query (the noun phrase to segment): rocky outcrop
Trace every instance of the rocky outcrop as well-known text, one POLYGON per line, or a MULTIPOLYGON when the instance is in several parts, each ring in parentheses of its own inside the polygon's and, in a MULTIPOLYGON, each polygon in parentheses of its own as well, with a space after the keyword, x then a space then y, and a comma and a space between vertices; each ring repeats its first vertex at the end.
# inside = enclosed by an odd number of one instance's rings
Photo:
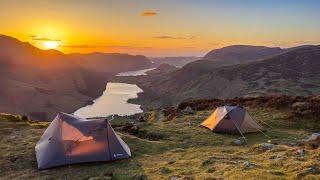
POLYGON ((320 145, 320 133, 313 133, 310 137, 300 142, 302 143, 299 144, 310 147, 314 149, 318 148, 320 145))
POLYGON ((300 114, 304 115, 305 114, 310 114, 311 112, 311 108, 310 110, 311 104, 308 102, 297 102, 293 104, 291 108, 293 109, 296 114, 300 114))
POLYGON ((182 113, 187 115, 194 114, 195 114, 195 111, 189 106, 187 106, 183 111, 182 109, 182 113))

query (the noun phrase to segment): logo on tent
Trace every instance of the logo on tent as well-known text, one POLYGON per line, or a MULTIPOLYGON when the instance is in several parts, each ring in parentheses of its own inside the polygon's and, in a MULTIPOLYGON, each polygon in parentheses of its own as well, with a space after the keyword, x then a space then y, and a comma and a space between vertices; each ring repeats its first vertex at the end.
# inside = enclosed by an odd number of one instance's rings
POLYGON ((123 154, 114 154, 114 156, 115 158, 121 156, 123 156, 123 154))

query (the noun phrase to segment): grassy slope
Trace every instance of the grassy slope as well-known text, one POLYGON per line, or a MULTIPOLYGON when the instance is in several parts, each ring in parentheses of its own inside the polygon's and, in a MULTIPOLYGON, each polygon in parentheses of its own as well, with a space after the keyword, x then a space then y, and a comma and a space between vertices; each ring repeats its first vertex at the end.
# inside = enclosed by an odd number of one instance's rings
POLYGON ((0 164, 0 179, 28 179, 32 178, 41 179, 144 179, 166 179, 175 176, 187 179, 207 179, 214 178, 237 179, 241 178, 252 179, 276 179, 295 178, 320 179, 320 171, 310 171, 310 167, 320 167, 320 149, 314 150, 306 150, 306 155, 302 157, 293 154, 296 148, 285 145, 291 142, 295 142, 306 137, 320 128, 319 124, 315 123, 316 119, 299 118, 295 119, 289 118, 285 111, 269 109, 249 109, 252 115, 274 127, 267 129, 266 134, 271 137, 269 138, 260 133, 246 135, 249 143, 243 146, 232 146, 232 141, 240 135, 232 135, 216 134, 198 126, 201 121, 211 113, 207 111, 200 111, 193 115, 179 117, 167 122, 155 123, 144 123, 139 125, 140 129, 148 133, 157 133, 161 138, 157 141, 152 141, 148 139, 143 139, 123 132, 119 133, 128 144, 133 154, 131 159, 105 163, 98 163, 82 164, 60 167, 49 170, 37 171, 34 152, 33 148, 48 124, 30 123, 21 121, 15 117, 0 114, 0 164), (261 151, 256 144, 266 142, 270 139, 280 144, 274 150, 261 151), (253 167, 245 167, 244 161, 254 163, 253 167), (192 128, 189 127, 189 121, 192 121, 192 128))

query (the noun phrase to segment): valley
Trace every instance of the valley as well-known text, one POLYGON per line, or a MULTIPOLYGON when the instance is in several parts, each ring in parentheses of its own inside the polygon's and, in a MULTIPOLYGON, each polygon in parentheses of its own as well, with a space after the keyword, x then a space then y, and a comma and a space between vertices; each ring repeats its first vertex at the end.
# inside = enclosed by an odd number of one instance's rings
POLYGON ((0 41, 0 61, 2 65, 0 71, 1 76, 0 81, 2 87, 0 91, 0 112, 26 115, 32 119, 43 120, 52 118, 56 112, 63 111, 71 113, 84 106, 92 104, 93 100, 100 96, 106 87, 107 82, 135 84, 144 91, 139 93, 137 98, 129 99, 130 103, 139 104, 143 110, 173 106, 185 101, 195 99, 247 97, 248 96, 291 95, 298 95, 305 96, 319 93, 320 50, 319 46, 302 46, 286 49, 257 46, 234 45, 211 51, 201 59, 186 57, 185 61, 177 57, 158 59, 153 58, 154 64, 146 56, 111 53, 72 54, 68 55, 55 50, 40 50, 29 44, 7 36, 1 36, 0 41), (178 68, 179 60, 183 66, 178 68), (131 73, 141 69, 135 75, 131 73), (144 69, 149 70, 145 75, 144 69))

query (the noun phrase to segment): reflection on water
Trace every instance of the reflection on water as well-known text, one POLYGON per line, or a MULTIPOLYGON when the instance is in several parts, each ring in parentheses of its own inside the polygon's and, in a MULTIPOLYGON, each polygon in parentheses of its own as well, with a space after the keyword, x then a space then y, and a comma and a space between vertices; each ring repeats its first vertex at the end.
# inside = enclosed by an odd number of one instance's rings
POLYGON ((152 70, 156 69, 154 68, 147 68, 149 69, 145 69, 136 71, 130 71, 119 73, 115 76, 133 76, 146 75, 146 72, 152 70))
POLYGON ((138 93, 143 92, 137 85, 122 83, 107 83, 106 89, 100 97, 96 99, 92 105, 88 105, 77 110, 74 114, 81 117, 85 118, 96 117, 106 117, 114 114, 123 115, 130 115, 143 112, 142 111, 139 105, 127 103, 128 99, 136 98, 138 93))

